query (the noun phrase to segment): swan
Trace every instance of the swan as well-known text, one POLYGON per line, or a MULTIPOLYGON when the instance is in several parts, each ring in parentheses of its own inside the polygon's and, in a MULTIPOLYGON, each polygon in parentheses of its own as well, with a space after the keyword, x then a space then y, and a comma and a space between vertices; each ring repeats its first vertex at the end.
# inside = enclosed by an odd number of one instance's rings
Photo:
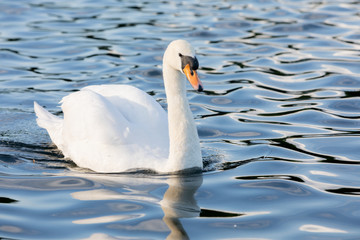
POLYGON ((66 96, 60 101, 63 114, 63 118, 51 114, 35 101, 34 110, 37 117, 37 124, 42 128, 46 129, 53 143, 61 150, 65 157, 70 159, 80 167, 90 169, 97 172, 122 172, 137 169, 150 169, 157 172, 168 173, 177 172, 185 170, 201 170, 203 166, 200 144, 196 126, 189 105, 186 95, 186 78, 195 90, 202 91, 203 86, 196 72, 199 66, 193 47, 186 40, 174 40, 168 46, 163 57, 163 77, 168 107, 168 114, 153 97, 138 88, 128 85, 100 85, 88 86, 66 96))

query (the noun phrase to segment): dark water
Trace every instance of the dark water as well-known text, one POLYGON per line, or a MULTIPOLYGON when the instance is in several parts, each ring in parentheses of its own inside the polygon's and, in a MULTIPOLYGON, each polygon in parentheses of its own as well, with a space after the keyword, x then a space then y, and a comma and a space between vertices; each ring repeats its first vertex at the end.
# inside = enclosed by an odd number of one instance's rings
POLYGON ((0 1, 0 238, 9 239, 162 239, 168 238, 216 239, 360 239, 360 233, 360 26, 360 1, 275 1, 269 0, 247 1, 42 1, 0 1), (190 90, 188 94, 198 127, 207 169, 201 176, 161 176, 145 173, 123 174, 96 174, 78 168, 70 162, 65 161, 52 145, 45 131, 37 127, 32 107, 34 99, 51 112, 62 115, 58 103, 62 97, 87 85, 115 83, 134 85, 146 91, 163 104, 166 104, 161 73, 161 58, 167 43, 178 38, 187 39, 196 47, 201 67, 199 73, 206 91, 200 95, 190 90))

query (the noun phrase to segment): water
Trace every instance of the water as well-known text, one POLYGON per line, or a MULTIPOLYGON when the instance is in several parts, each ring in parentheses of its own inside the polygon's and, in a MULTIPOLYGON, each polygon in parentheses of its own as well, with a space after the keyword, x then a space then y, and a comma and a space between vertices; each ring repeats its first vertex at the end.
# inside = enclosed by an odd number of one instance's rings
POLYGON ((279 1, 269 0, 247 1, 64 1, 16 1, 4 0, 0 5, 0 237, 6 239, 162 239, 168 238, 214 239, 359 239, 360 233, 360 147, 360 66, 360 27, 360 1, 279 1), (205 87, 205 93, 187 92, 200 134, 206 170, 202 175, 182 176, 156 175, 142 172, 127 174, 96 174, 77 167, 64 159, 51 143, 45 131, 36 126, 32 101, 37 101, 51 112, 61 115, 58 103, 62 97, 87 85, 116 83, 134 85, 148 92, 162 104, 166 105, 161 73, 161 58, 167 43, 178 38, 187 39, 196 47, 200 64, 199 75, 205 87))

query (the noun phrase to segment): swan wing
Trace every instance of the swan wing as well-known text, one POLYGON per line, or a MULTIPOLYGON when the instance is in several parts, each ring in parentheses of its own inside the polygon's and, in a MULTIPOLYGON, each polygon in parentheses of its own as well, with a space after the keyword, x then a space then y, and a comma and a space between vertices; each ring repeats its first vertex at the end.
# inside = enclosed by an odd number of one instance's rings
POLYGON ((93 170, 101 172, 106 172, 123 171, 132 168, 152 168, 155 161, 166 158, 169 150, 169 142, 167 120, 167 114, 153 98, 144 92, 134 87, 125 85, 98 85, 84 88, 80 91, 71 94, 63 98, 61 102, 64 114, 63 131, 62 130, 64 146, 62 150, 67 157, 69 157, 80 166, 87 167, 93 170))

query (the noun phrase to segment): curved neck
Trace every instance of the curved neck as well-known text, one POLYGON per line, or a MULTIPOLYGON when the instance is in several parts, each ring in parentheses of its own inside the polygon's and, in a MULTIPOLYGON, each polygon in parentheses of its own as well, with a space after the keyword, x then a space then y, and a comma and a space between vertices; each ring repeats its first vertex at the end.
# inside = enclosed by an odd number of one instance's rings
POLYGON ((196 126, 186 96, 185 76, 180 72, 171 67, 164 60, 163 67, 163 75, 168 106, 168 117, 169 131, 170 147, 168 163, 167 167, 170 173, 191 168, 198 168, 202 169, 203 166, 202 161, 200 145, 196 126))

